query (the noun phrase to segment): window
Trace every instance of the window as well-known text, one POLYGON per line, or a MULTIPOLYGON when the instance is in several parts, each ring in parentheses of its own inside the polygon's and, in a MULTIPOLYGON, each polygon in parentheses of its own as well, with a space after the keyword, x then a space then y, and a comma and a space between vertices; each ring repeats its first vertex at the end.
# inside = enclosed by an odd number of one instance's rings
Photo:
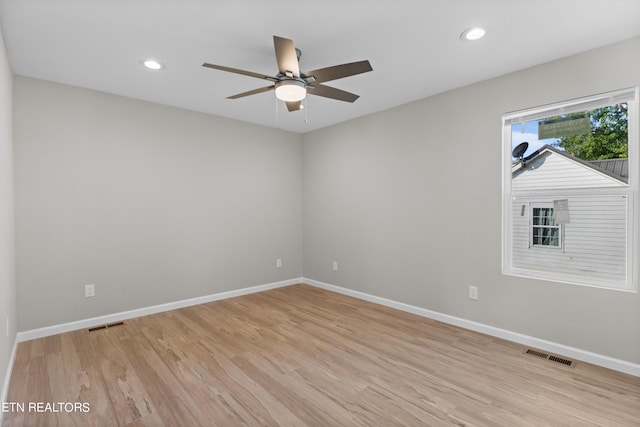
POLYGON ((637 271, 638 213, 638 169, 640 151, 638 145, 638 88, 632 88, 503 115, 503 167, 502 270, 504 274, 575 284, 637 292, 637 271))
POLYGON ((561 244, 561 234, 560 225, 555 223, 554 214, 554 208, 550 206, 543 206, 534 204, 531 208, 531 235, 530 244, 534 247, 543 247, 560 248, 561 244))

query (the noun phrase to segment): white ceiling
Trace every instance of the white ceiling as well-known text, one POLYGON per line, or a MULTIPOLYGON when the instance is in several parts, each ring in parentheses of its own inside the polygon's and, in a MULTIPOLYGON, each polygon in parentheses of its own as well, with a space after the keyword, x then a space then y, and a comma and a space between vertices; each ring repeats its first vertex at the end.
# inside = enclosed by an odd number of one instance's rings
POLYGON ((217 115, 302 133, 389 108, 441 92, 640 35, 640 0, 295 0, 0 0, 0 24, 14 73, 217 115), (273 34, 292 39, 302 51, 300 66, 302 71, 367 59, 375 71, 327 83, 362 96, 353 104, 311 96, 305 110, 289 113, 281 102, 277 109, 273 91, 230 101, 227 96, 268 85, 267 81, 200 67, 203 61, 270 75, 278 73, 273 50, 273 34), (464 42, 458 37, 463 30, 474 25, 486 26, 487 36, 476 42, 464 42), (140 63, 147 58, 157 58, 167 66, 162 72, 147 71, 140 63))

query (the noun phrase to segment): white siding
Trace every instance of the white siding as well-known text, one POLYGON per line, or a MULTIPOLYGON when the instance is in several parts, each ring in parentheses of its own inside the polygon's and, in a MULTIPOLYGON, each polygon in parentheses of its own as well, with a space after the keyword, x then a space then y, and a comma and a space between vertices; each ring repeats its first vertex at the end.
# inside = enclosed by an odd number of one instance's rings
POLYGON ((572 160, 562 155, 548 151, 527 165, 524 171, 516 173, 512 181, 512 192, 535 190, 543 190, 563 188, 577 189, 582 188, 609 187, 618 187, 626 185, 620 181, 583 164, 572 160))
POLYGON ((541 271, 581 277, 585 277, 624 282, 626 278, 626 235, 628 204, 628 196, 621 194, 599 194, 583 194, 562 196, 538 194, 534 196, 523 196, 515 197, 512 204, 513 222, 513 268, 541 271), (529 248, 529 228, 530 202, 551 202, 558 198, 569 199, 570 223, 563 225, 563 248, 529 248))
POLYGON ((578 278, 587 282, 595 280, 624 284, 627 279, 627 218, 629 210, 628 188, 625 183, 581 163, 549 150, 525 166, 525 170, 516 172, 512 180, 512 268, 524 271, 534 271, 554 277, 566 277, 572 281, 578 278), (570 222, 562 226, 562 248, 540 247, 530 247, 530 227, 531 203, 549 203, 561 199, 568 199, 570 222))

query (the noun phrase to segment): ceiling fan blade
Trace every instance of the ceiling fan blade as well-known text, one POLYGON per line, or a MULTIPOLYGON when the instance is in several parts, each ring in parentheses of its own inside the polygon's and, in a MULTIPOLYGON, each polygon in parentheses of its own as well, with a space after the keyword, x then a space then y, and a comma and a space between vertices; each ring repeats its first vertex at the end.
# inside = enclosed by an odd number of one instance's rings
POLYGON ((315 70, 305 73, 303 77, 307 78, 313 76, 315 79, 314 83, 321 83, 367 72, 372 71, 372 68, 368 60, 338 65, 315 70))
POLYGON ((289 39, 279 37, 274 35, 273 37, 274 43, 275 53, 280 73, 287 75, 288 72, 295 77, 300 77, 299 65, 293 41, 289 39))
POLYGON ((275 82, 279 81, 277 78, 249 71, 242 70, 223 66, 206 63, 203 63, 202 66, 205 67, 225 71, 238 74, 269 80, 275 82))
POLYGON ((360 96, 358 95, 335 88, 319 84, 315 84, 315 85, 307 87, 307 93, 319 96, 338 100, 352 103, 356 101, 360 96))
POLYGON ((290 102, 286 102, 287 108, 289 112, 297 111, 302 109, 303 108, 302 103, 301 101, 288 101, 290 102))
POLYGON ((269 90, 273 90, 275 88, 275 84, 271 86, 265 87, 241 93, 227 97, 227 99, 236 99, 256 94, 269 91, 269 90))

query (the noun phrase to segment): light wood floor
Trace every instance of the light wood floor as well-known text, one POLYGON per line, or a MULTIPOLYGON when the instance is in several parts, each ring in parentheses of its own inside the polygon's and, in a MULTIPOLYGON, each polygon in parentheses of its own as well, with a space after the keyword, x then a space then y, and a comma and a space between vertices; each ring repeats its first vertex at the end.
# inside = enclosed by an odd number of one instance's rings
POLYGON ((640 379, 580 362, 573 368, 524 354, 522 346, 381 306, 304 285, 293 286, 129 320, 125 325, 94 332, 83 330, 20 343, 8 396, 8 402, 88 402, 90 412, 5 413, 2 426, 231 426, 425 426, 453 425, 506 426, 640 426, 640 379))

